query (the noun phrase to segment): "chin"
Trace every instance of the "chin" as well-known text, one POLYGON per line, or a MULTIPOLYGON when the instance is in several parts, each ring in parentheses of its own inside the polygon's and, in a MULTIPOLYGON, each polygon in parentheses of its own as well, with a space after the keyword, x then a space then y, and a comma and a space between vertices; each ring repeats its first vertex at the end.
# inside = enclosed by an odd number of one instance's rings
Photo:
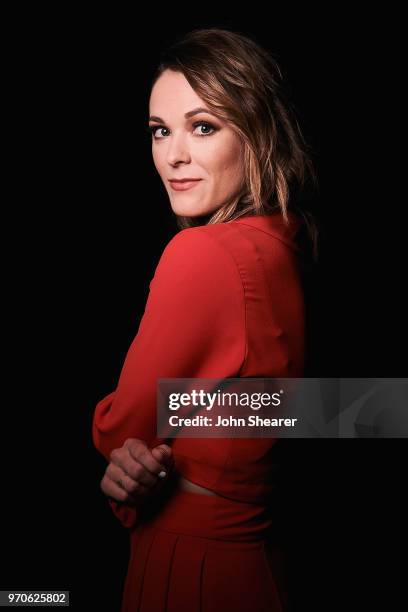
POLYGON ((172 206, 172 209, 174 213, 178 216, 189 217, 199 217, 206 216, 211 213, 210 212, 205 210, 199 209, 195 209, 191 207, 186 206, 182 207, 178 206, 172 206))

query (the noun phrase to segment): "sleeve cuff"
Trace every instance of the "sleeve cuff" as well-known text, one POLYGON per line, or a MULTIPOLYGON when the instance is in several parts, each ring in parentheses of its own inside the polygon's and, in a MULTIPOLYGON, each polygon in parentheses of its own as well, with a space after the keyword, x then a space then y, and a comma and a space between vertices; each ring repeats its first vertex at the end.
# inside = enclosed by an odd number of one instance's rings
POLYGON ((133 508, 109 498, 108 502, 112 510, 116 516, 120 521, 124 527, 129 529, 133 528, 136 524, 138 520, 139 514, 137 510, 133 508))

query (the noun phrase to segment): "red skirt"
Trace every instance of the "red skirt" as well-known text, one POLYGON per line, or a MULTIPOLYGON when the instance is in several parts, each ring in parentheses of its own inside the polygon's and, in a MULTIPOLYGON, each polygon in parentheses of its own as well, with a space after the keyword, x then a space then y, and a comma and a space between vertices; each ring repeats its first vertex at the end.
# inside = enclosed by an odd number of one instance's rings
POLYGON ((271 534, 272 520, 267 507, 234 501, 217 495, 212 496, 177 489, 170 497, 130 532, 131 544, 129 563, 124 588, 121 612, 220 612, 230 610, 237 612, 281 612, 286 609, 286 598, 284 560, 282 553, 271 534))

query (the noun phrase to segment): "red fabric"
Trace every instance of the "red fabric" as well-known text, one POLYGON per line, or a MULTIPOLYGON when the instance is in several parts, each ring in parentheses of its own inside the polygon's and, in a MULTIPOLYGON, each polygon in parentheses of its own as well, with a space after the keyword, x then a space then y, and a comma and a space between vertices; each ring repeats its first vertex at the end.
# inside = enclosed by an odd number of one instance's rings
MULTIPOLYGON (((296 245, 296 234, 302 221, 290 212, 290 225, 286 227, 280 213, 270 215, 241 217, 235 221, 185 229, 176 234, 164 249, 152 280, 145 310, 136 335, 128 351, 116 389, 97 404, 94 415, 92 432, 94 444, 109 462, 111 450, 122 446, 127 438, 142 438, 151 448, 165 441, 172 445, 176 469, 188 479, 229 498, 244 502, 262 503, 274 488, 274 439, 197 439, 179 438, 164 440, 156 435, 156 384, 158 378, 302 377, 304 364, 304 307, 299 265, 301 254, 296 245)), ((110 500, 110 505, 125 527, 132 528, 137 522, 139 512, 110 500)))
POLYGON ((284 582, 285 570, 285 559, 273 536, 276 529, 270 514, 265 506, 233 501, 219 496, 209 496, 183 491, 176 489, 160 507, 130 532, 131 545, 130 558, 123 594, 121 612, 218 612, 226 609, 241 612, 283 612, 287 601, 286 586, 284 582))

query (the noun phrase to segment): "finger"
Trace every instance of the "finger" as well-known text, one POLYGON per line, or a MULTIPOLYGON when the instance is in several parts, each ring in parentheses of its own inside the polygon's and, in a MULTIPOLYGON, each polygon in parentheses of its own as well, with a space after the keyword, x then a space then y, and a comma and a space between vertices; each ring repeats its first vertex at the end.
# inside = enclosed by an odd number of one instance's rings
POLYGON ((127 492, 119 483, 112 480, 109 476, 105 474, 100 484, 100 488, 105 495, 113 499, 118 502, 125 503, 132 505, 136 505, 136 500, 133 495, 127 492))
POLYGON ((136 444, 133 446, 125 443, 123 447, 116 449, 111 452, 111 463, 121 468, 132 479, 139 482, 148 487, 153 487, 157 481, 157 473, 152 473, 150 468, 155 468, 156 463, 158 467, 157 472, 162 469, 158 463, 153 458, 154 465, 149 464, 148 460, 151 455, 151 451, 144 445, 139 445, 135 439, 136 444), (137 457, 133 456, 130 451, 131 448, 135 448, 138 455, 137 457))
POLYGON ((153 448, 152 451, 156 451, 155 456, 163 465, 164 466, 170 465, 173 461, 173 455, 171 447, 165 444, 161 444, 153 448), (157 453, 161 453, 159 457, 156 457, 157 453))
POLYGON ((164 465, 153 455, 151 450, 146 447, 142 447, 138 445, 129 444, 127 448, 131 456, 141 464, 149 472, 154 475, 158 475, 161 471, 166 471, 166 465, 164 465))
POLYGON ((117 465, 133 480, 140 483, 146 487, 154 487, 157 482, 158 478, 156 474, 152 474, 141 462, 140 460, 133 458, 128 449, 124 449, 124 452, 120 461, 117 465))
POLYGON ((162 448, 163 445, 155 447, 151 450, 152 454, 164 467, 163 471, 159 472, 158 477, 164 477, 173 469, 174 465, 174 457, 170 449, 170 453, 165 449, 162 448))
MULTIPOLYGON (((139 480, 135 480, 120 467, 110 462, 106 470, 106 473, 109 478, 123 488, 123 489, 136 498, 144 495, 156 484, 157 478, 153 476, 153 484, 146 485, 139 480)), ((141 470, 145 469, 140 466, 141 470)))

